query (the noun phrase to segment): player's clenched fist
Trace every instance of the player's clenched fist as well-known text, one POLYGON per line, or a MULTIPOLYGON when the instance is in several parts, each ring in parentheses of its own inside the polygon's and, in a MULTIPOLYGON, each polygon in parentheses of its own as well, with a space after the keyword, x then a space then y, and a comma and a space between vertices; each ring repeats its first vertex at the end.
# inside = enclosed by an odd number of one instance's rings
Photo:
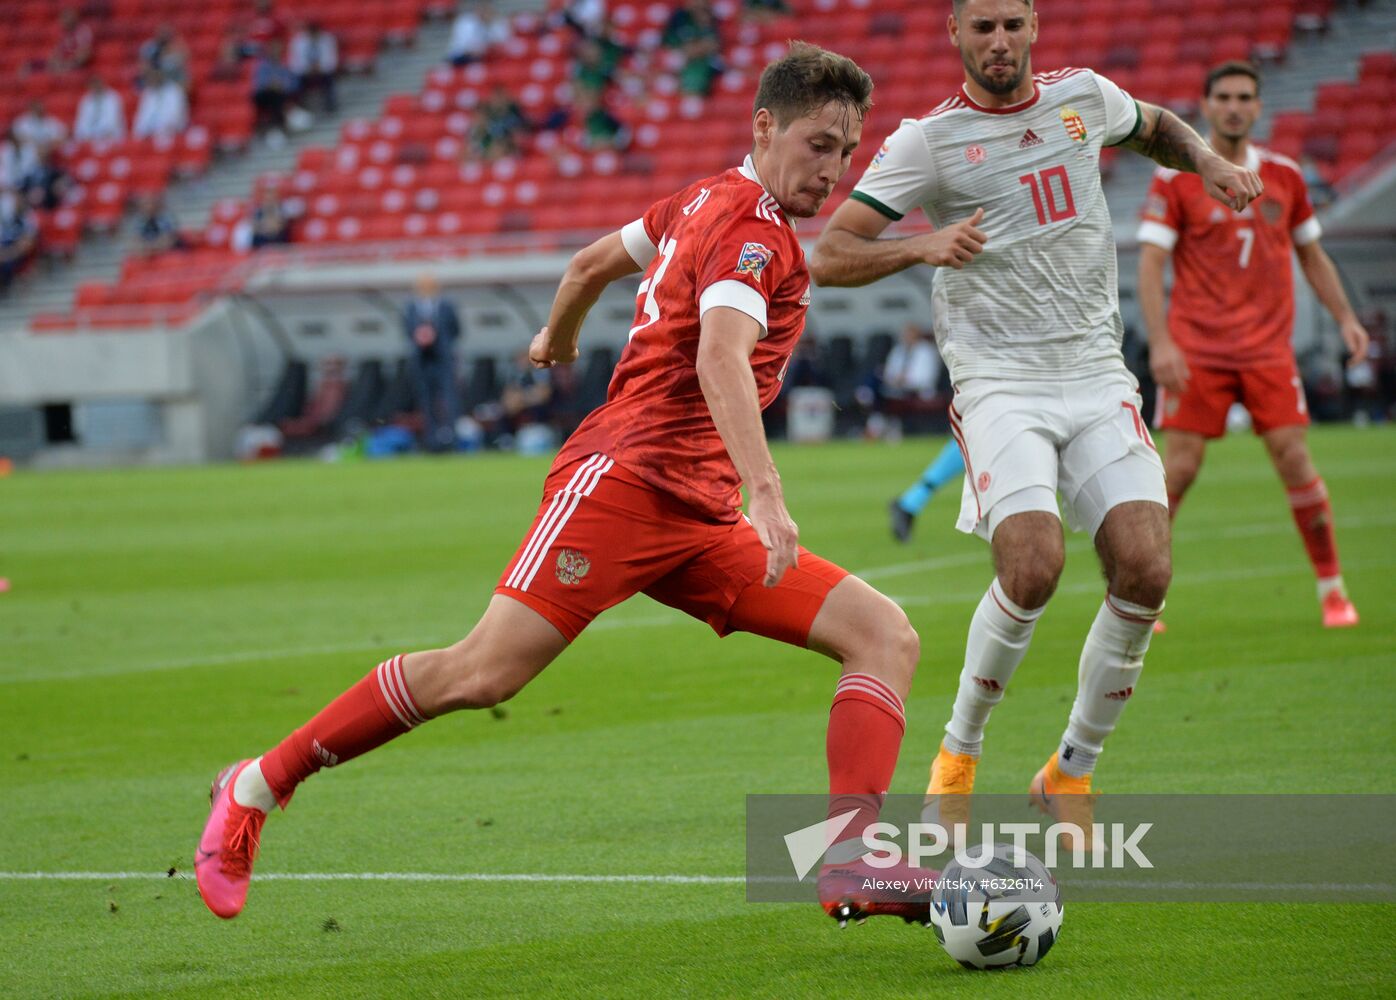
POLYGON ((554 343, 550 337, 549 328, 544 326, 531 342, 528 355, 535 368, 550 368, 559 363, 570 364, 577 360, 579 352, 575 342, 569 346, 554 343))
POLYGON ((763 582, 766 587, 776 587, 786 570, 798 565, 798 528, 791 518, 780 495, 754 494, 749 505, 748 517, 761 542, 768 552, 767 569, 763 582))
POLYGON ((1214 156, 1198 164, 1198 172, 1209 195, 1239 213, 1263 192, 1265 186, 1257 172, 1231 163, 1220 156, 1214 156))
POLYGON ((984 217, 984 211, 981 206, 970 218, 943 228, 922 238, 924 245, 923 261, 934 266, 948 266, 959 270, 982 251, 988 236, 977 227, 984 217))

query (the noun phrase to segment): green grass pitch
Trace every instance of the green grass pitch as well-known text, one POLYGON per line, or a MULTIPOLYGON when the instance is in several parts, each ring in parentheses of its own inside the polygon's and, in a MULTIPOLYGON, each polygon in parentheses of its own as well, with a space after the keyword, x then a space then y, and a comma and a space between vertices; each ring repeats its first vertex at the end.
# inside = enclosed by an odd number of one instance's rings
MULTIPOLYGON (((535 510, 546 461, 485 456, 471 459, 14 475, 0 484, 0 632, 0 872, 176 872, 173 878, 109 880, 0 879, 0 978, 5 996, 767 996, 1201 996, 1393 995, 1396 906, 1341 904, 1068 904, 1061 942, 1038 968, 993 974, 965 973, 942 953, 930 932, 886 920, 841 930, 812 906, 747 904, 740 883, 255 881, 245 914, 226 924, 206 912, 188 875, 211 776, 225 762, 266 748, 389 653, 450 643, 471 626, 535 510)), ((607 614, 505 712, 454 715, 305 785, 287 814, 269 820, 259 872, 741 875, 745 793, 824 790, 823 737, 837 666, 815 655, 742 635, 720 641, 703 627, 641 597, 607 614)), ((1396 430, 1316 429, 1312 446, 1333 498, 1348 583, 1364 619, 1357 630, 1322 631, 1310 572, 1279 487, 1255 439, 1239 436, 1216 445, 1178 523, 1167 633, 1155 641, 1138 693, 1101 760, 1097 787, 1114 791, 1396 793, 1396 430)), ((884 505, 932 456, 938 440, 892 447, 847 445, 776 449, 802 540, 904 602, 924 646, 893 792, 919 792, 952 698, 968 619, 991 574, 984 545, 951 530, 957 497, 937 496, 906 548, 889 540, 884 505)), ((979 790, 1018 793, 1056 743, 1074 691, 1078 648, 1103 591, 1087 545, 1070 540, 1066 577, 988 734, 979 790)))

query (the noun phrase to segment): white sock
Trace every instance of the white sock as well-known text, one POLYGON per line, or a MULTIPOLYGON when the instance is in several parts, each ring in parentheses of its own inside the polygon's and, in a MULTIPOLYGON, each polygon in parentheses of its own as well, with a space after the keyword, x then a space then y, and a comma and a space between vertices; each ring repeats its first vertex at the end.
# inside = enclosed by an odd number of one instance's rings
POLYGON ((979 757, 984 729, 992 709, 1002 700, 1005 688, 1026 652, 1036 623, 1044 609, 1023 609, 1007 598, 996 578, 980 602, 971 620, 964 663, 951 718, 946 727, 945 748, 952 753, 979 757))
POLYGON ((1319 601, 1322 602, 1331 593, 1335 591, 1341 593, 1346 594, 1343 577, 1339 575, 1334 577, 1322 578, 1317 581, 1317 589, 1319 601))
POLYGON ((232 793, 233 800, 240 805, 249 808, 255 808, 270 814, 277 804, 276 799, 261 771, 260 765, 261 757, 259 756, 240 772, 233 786, 232 793))
POLYGON ((1078 692, 1059 752, 1059 766, 1064 774, 1080 777, 1092 773, 1104 740, 1113 730, 1138 681, 1156 621, 1163 608, 1146 608, 1108 594, 1086 638, 1079 665, 1078 692))

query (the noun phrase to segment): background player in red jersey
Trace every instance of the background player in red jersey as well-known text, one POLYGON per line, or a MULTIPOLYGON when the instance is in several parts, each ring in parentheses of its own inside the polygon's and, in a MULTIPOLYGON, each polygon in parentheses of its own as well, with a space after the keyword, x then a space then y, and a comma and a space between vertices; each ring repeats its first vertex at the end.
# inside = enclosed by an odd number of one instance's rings
POLYGON ((1334 265, 1319 244, 1320 229, 1297 164, 1250 142, 1249 135, 1260 115, 1259 74, 1250 64, 1229 61, 1208 74, 1203 103, 1213 148, 1233 163, 1258 171, 1264 183, 1264 194, 1238 214, 1208 197, 1197 175, 1159 169, 1146 199, 1140 230, 1139 298, 1149 337, 1152 374, 1159 385, 1156 424, 1165 431, 1167 486, 1173 515, 1200 470, 1207 440, 1224 434, 1229 406, 1240 401, 1247 409, 1287 490, 1293 516, 1316 573, 1324 626, 1355 626, 1359 617, 1343 586, 1327 491, 1308 451, 1305 431, 1309 418, 1291 343, 1294 315, 1291 252, 1297 253, 1305 277, 1336 321, 1353 363, 1365 359, 1368 339, 1346 296, 1334 265), (1172 301, 1165 320, 1163 275, 1171 253, 1174 272, 1172 301))
POLYGON ((872 81, 854 62, 816 47, 798 44, 762 74, 752 121, 754 151, 742 166, 692 185, 576 255, 559 285, 547 325, 531 342, 530 357, 540 368, 575 360, 582 321, 608 283, 646 267, 633 327, 603 405, 585 419, 554 461, 534 525, 507 568, 483 617, 467 637, 449 648, 412 653, 385 661, 274 749, 226 768, 213 786, 213 805, 195 861, 199 888, 208 907, 226 919, 242 910, 265 816, 317 770, 363 754, 436 716, 458 709, 490 707, 511 697, 552 662, 598 613, 640 592, 706 621, 721 635, 740 629, 816 650, 842 662, 827 730, 831 815, 857 810, 820 877, 825 910, 842 920, 880 912, 925 920, 926 900, 869 896, 862 888, 864 874, 889 879, 888 871, 863 870, 855 849, 889 785, 905 726, 903 704, 919 654, 918 639, 901 608, 862 581, 801 548, 760 423, 760 409, 772 401, 804 323, 810 280, 794 230, 796 218, 814 216, 849 166, 871 95, 872 81), (740 511, 742 484, 750 494, 747 518, 740 511))

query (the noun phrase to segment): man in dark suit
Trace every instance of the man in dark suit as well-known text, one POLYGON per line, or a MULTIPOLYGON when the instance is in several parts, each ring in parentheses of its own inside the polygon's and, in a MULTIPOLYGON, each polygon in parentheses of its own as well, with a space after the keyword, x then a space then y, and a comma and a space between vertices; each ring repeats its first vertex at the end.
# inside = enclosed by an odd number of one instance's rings
POLYGON ((455 347, 461 336, 460 324, 454 306, 440 295, 439 285, 434 275, 424 272, 415 282, 415 295, 407 304, 404 313, 404 332, 409 344, 408 355, 424 420, 424 444, 430 450, 447 450, 453 446, 460 405, 456 380, 455 347))

